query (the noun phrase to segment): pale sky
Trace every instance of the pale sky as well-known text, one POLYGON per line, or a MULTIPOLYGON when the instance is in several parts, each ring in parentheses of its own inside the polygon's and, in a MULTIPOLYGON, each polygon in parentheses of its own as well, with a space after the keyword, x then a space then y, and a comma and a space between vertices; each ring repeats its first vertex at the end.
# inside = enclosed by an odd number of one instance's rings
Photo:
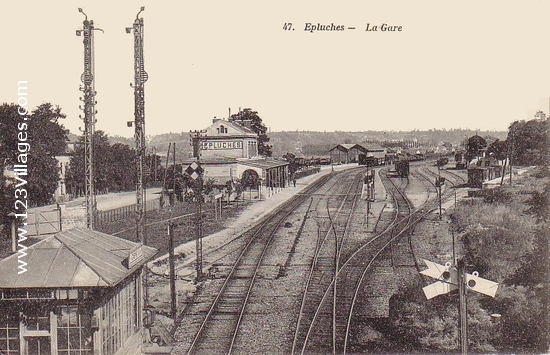
POLYGON ((550 93, 550 1, 440 1, 262 1, 105 1, 4 1, 0 15, 0 41, 2 48, 0 71, 0 102, 17 102, 17 81, 28 80, 28 98, 31 109, 46 101, 60 106, 68 117, 62 123, 75 134, 84 123, 79 117, 80 76, 83 71, 83 39, 75 35, 85 17, 77 11, 79 6, 104 33, 95 31, 95 74, 97 127, 110 135, 133 136, 133 129, 125 125, 134 118, 133 88, 133 35, 125 33, 125 27, 131 27, 141 5, 147 7, 141 14, 145 24, 145 66, 150 78, 145 85, 146 135, 153 135, 170 132, 186 132, 207 127, 214 116, 222 118, 247 106, 256 110, 270 130, 352 131, 468 128, 486 130, 505 130, 513 120, 530 119, 538 109, 548 113, 550 93), (304 32, 305 24, 344 25, 345 31, 304 32), (401 32, 365 31, 367 25, 380 26, 384 23, 403 27, 401 32), (294 31, 282 30, 285 22, 292 22, 294 31))

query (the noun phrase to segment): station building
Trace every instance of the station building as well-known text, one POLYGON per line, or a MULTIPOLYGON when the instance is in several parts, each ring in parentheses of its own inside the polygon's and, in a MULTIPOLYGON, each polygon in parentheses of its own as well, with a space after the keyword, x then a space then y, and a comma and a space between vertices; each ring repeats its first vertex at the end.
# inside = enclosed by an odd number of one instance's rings
POLYGON ((201 131, 200 144, 192 144, 195 148, 193 154, 195 159, 199 153, 205 179, 213 179, 216 185, 225 186, 228 182, 253 176, 260 182, 259 189, 268 192, 289 186, 288 162, 275 159, 258 156, 258 137, 251 127, 251 121, 231 121, 215 118, 210 126, 201 131))
POLYGON ((144 336, 144 291, 142 287, 143 265, 157 253, 156 249, 89 229, 78 228, 55 234, 29 246, 24 257, 18 259, 19 252, 0 261, 0 354, 11 355, 141 355, 144 336), (20 260, 26 261, 26 272, 22 272, 20 260))

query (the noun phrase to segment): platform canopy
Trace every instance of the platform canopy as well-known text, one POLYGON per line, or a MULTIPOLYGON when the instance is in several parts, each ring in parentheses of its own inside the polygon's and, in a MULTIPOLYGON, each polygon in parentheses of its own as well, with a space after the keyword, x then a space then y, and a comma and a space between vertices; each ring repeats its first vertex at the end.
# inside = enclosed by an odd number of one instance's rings
POLYGON ((35 288, 101 287, 113 287, 132 274, 157 253, 157 249, 86 228, 77 228, 58 233, 28 247, 26 251, 27 255, 18 259, 19 253, 14 254, 0 261, 0 289, 35 288), (20 259, 26 262, 26 272, 19 273, 20 259))

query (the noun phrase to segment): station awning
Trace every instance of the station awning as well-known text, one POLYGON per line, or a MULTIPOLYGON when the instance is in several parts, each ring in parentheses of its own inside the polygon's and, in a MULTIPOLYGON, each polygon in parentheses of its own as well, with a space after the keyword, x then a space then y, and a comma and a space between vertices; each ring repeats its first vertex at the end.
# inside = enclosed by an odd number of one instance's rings
POLYGON ((240 165, 250 166, 251 167, 263 169, 265 170, 282 166, 285 166, 289 164, 288 162, 279 160, 271 159, 251 159, 247 160, 239 160, 236 162, 240 165))

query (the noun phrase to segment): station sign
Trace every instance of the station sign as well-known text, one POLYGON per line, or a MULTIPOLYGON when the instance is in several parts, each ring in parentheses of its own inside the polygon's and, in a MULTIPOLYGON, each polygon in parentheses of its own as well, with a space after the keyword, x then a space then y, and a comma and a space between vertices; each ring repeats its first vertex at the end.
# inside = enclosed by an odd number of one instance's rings
POLYGON ((242 149, 243 147, 243 142, 241 141, 219 141, 215 140, 217 141, 205 141, 201 142, 202 146, 202 150, 217 150, 238 149, 242 149))
POLYGON ((128 269, 130 269, 144 259, 143 249, 142 248, 142 244, 138 244, 138 245, 131 249, 128 258, 128 269))

